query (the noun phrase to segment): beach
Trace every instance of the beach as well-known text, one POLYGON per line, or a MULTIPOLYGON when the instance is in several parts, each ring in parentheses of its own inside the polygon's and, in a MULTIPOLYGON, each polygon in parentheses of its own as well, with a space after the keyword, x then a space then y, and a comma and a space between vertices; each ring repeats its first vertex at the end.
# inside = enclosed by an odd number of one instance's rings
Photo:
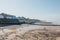
POLYGON ((60 26, 46 26, 34 25, 27 24, 24 24, 20 25, 14 25, 1 28, 0 29, 0 40, 60 40, 59 37, 60 39, 60 35, 58 36, 57 36, 60 32, 60 26), (49 36, 46 36, 47 35, 49 36))

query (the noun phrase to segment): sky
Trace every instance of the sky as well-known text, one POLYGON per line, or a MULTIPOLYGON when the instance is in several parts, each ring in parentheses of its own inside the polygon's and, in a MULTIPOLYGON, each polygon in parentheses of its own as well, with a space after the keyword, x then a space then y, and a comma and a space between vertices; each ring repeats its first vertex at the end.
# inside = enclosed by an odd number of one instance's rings
POLYGON ((0 13, 4 13, 8 14, 15 15, 18 17, 18 16, 22 17, 22 16, 27 18, 38 19, 40 20, 49 21, 60 24, 60 0, 0 0, 0 13))

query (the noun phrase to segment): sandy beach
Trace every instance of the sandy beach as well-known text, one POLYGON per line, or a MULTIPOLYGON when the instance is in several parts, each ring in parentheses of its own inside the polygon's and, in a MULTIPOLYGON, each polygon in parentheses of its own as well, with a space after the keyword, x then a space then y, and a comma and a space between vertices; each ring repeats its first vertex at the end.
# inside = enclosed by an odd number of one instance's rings
POLYGON ((0 28, 0 40, 60 40, 60 35, 58 36, 57 36, 60 32, 60 27, 59 29, 60 26, 46 26, 34 25, 27 24, 23 24, 21 25, 15 25, 9 26, 2 28, 0 28))

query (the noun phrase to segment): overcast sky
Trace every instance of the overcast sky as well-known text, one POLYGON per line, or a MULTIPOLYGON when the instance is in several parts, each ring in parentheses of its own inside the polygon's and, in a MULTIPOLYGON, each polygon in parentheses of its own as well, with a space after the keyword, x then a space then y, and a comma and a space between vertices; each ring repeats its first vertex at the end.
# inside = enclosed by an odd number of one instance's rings
POLYGON ((56 23, 60 23, 60 0, 0 0, 0 13, 4 12, 5 13, 18 16, 23 16, 28 18, 41 19, 39 20, 51 21, 56 23))

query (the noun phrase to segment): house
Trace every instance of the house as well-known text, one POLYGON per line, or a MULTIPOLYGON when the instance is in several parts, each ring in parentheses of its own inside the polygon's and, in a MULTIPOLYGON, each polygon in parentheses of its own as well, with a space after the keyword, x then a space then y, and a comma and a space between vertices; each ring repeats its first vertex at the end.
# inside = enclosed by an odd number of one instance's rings
POLYGON ((20 24, 20 23, 17 18, 16 16, 3 13, 1 13, 0 16, 0 26, 2 27, 3 26, 12 25, 16 25, 20 24))
POLYGON ((17 19, 16 16, 3 13, 1 13, 0 16, 0 18, 12 19, 17 19))
POLYGON ((31 19, 23 17, 18 17, 19 22, 28 24, 32 24, 38 22, 40 22, 40 20, 36 19, 31 19))

